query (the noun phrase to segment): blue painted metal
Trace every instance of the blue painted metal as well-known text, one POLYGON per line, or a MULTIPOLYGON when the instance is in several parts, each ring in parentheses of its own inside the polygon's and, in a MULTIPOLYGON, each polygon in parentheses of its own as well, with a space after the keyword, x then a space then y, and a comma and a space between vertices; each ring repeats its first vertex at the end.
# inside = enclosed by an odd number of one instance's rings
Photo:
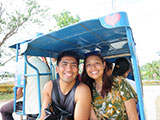
MULTIPOLYGON (((16 86, 12 89, 14 89, 14 113, 16 110, 16 99, 17 91, 17 87, 16 86)), ((16 44, 16 64, 18 61, 18 52, 19 46, 20 45, 16 44)))
MULTIPOLYGON (((93 51, 96 49, 100 49, 103 56, 110 56, 114 55, 130 53, 127 41, 126 31, 124 26, 129 26, 128 20, 125 12, 119 12, 118 14, 120 17, 116 20, 113 19, 113 18, 117 16, 113 14, 110 16, 114 21, 116 22, 109 22, 107 25, 106 21, 106 17, 103 17, 96 19, 86 21, 75 24, 68 27, 63 28, 57 31, 52 32, 38 37, 29 41, 27 41, 28 47, 28 48, 25 52, 25 54, 33 56, 53 57, 56 58, 58 54, 62 51, 67 50, 73 50, 78 53, 81 58, 83 58, 85 53, 93 51), (122 46, 118 48, 113 47, 114 43, 122 44, 122 46)), ((14 45, 10 46, 14 48, 14 45)))
POLYGON ((39 119, 40 118, 41 112, 41 97, 40 84, 40 78, 39 71, 35 66, 28 62, 26 55, 25 53, 25 63, 26 63, 32 68, 36 71, 35 77, 36 75, 37 77, 37 83, 38 89, 37 87, 38 91, 38 99, 39 101, 38 100, 39 108, 39 116, 36 118, 39 119))
POLYGON ((99 19, 101 24, 104 28, 108 28, 119 27, 129 27, 130 26, 129 23, 127 15, 125 12, 121 12, 117 13, 113 13, 109 15, 103 16, 105 17, 100 17, 99 19), (108 21, 107 23, 107 19, 111 20, 112 21, 108 21), (116 22, 116 24, 113 23, 116 22), (109 23, 111 24, 106 24, 109 23))
MULTIPOLYGON (((25 104, 26 90, 26 78, 24 76, 23 85, 24 85, 23 88, 23 104, 22 109, 23 107, 22 111, 23 115, 27 115, 25 113, 25 104)), ((26 74, 27 70, 26 71, 27 67, 25 60, 27 56, 25 54, 24 56, 24 74, 26 74)))
MULTIPOLYGON (((16 81, 15 85, 16 84, 14 88, 14 112, 16 112, 16 113, 21 115, 25 115, 25 77, 22 81, 22 74, 20 73, 16 73, 16 77, 17 76, 15 83, 16 81), (17 90, 19 87, 23 88, 23 98, 22 111, 18 112, 16 110, 16 102, 17 94, 17 90)), ((19 51, 18 52, 20 45, 21 44, 16 44, 16 63, 18 63, 18 59, 19 51)), ((25 68, 25 65, 24 66, 25 68)), ((25 71, 24 72, 25 74, 25 71)))
POLYGON ((128 44, 130 49, 131 55, 132 66, 133 66, 134 79, 136 83, 137 94, 138 98, 138 102, 140 113, 141 120, 145 120, 144 106, 143 101, 142 85, 141 83, 140 72, 138 66, 139 68, 138 61, 136 54, 135 43, 133 41, 132 33, 130 28, 128 27, 126 27, 127 34, 128 40, 128 44))
MULTIPOLYGON (((22 54, 33 56, 53 57, 56 58, 59 53, 65 50, 71 50, 76 51, 80 58, 84 58, 84 55, 89 52, 96 51, 94 50, 99 50, 104 58, 112 61, 118 57, 122 57, 122 56, 131 58, 133 66, 134 75, 136 83, 138 93, 138 97, 139 101, 138 102, 140 110, 140 115, 142 120, 145 120, 145 117, 143 103, 143 98, 141 81, 140 76, 137 57, 135 51, 135 45, 133 37, 129 23, 127 15, 125 12, 118 12, 112 14, 95 19, 90 20, 81 22, 61 29, 57 31, 50 32, 50 33, 39 36, 37 38, 28 40, 22 43, 22 44, 26 44, 28 48, 22 54)), ((17 44, 10 46, 11 48, 15 48, 17 44)), ((54 75, 53 78, 54 80, 54 75)))
MULTIPOLYGON (((23 75, 28 76, 37 76, 37 83, 38 89, 37 87, 38 91, 38 97, 39 111, 39 116, 36 118, 39 119, 41 115, 41 97, 40 84, 40 76, 43 75, 51 75, 52 73, 51 72, 47 73, 39 73, 39 72, 38 68, 33 65, 30 63, 29 62, 27 59, 27 55, 25 54, 24 53, 25 59, 25 63, 30 66, 30 67, 36 71, 36 74, 27 74, 26 70, 26 66, 25 69, 25 74, 23 75)), ((23 100, 25 104, 25 99, 23 99, 23 100)), ((23 109, 24 111, 25 113, 25 108, 23 109)), ((25 95, 22 97, 25 98, 25 95)))
MULTIPOLYGON (((39 73, 40 77, 42 75, 52 75, 51 72, 49 73, 39 73)), ((23 74, 26 76, 36 76, 38 74, 23 74)))

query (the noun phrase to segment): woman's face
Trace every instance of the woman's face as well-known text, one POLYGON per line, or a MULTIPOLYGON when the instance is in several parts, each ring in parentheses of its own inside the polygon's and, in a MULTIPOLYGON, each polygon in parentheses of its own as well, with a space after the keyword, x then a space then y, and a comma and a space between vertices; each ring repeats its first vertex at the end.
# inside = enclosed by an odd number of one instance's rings
POLYGON ((102 80, 103 74, 105 67, 105 61, 103 64, 100 58, 98 56, 92 55, 93 56, 89 56, 86 60, 86 65, 85 63, 86 69, 86 73, 87 71, 88 76, 97 81, 102 80))

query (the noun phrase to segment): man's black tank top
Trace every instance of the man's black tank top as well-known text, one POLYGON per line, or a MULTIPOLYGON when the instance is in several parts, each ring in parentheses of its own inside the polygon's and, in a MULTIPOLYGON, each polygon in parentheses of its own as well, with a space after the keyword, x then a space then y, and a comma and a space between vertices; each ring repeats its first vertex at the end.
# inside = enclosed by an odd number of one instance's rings
MULTIPOLYGON (((76 82, 73 87, 68 93, 69 94, 63 95, 63 94, 60 89, 59 83, 59 79, 57 79, 55 83, 57 84, 58 91, 57 89, 60 99, 60 101, 57 101, 54 96, 55 96, 55 91, 54 93, 52 88, 52 101, 57 105, 62 107, 66 110, 74 115, 75 103, 76 105, 75 100, 75 91, 77 86, 79 85, 80 81, 78 80, 76 80, 76 82)), ((54 84, 53 85, 54 87, 54 84)))

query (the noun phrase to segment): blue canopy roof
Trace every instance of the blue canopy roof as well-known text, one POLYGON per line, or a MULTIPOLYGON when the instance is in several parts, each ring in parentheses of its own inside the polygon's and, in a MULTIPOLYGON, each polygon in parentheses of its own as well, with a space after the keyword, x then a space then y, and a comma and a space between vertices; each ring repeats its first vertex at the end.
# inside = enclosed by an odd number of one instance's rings
POLYGON ((82 22, 66 27, 57 31, 52 32, 45 35, 42 35, 34 39, 28 40, 24 42, 18 43, 11 46, 9 47, 19 49, 22 54, 33 56, 55 57, 56 58, 59 53, 65 50, 72 50, 78 53, 81 58, 83 58, 86 53, 91 52, 97 50, 99 50, 105 59, 110 58, 114 59, 117 57, 124 56, 128 56, 132 58, 133 70, 135 78, 137 90, 139 109, 140 107, 140 115, 142 120, 145 120, 145 116, 143 107, 143 103, 141 83, 140 75, 139 71, 138 62, 136 55, 135 44, 133 40, 133 37, 131 29, 128 21, 127 14, 124 12, 118 12, 106 16, 95 19, 82 22))
MULTIPOLYGON (((43 35, 40 36, 34 39, 28 40, 27 41, 22 43, 17 43, 25 50, 21 50, 28 55, 35 56, 53 57, 57 57, 57 54, 65 50, 73 50, 77 52, 81 58, 83 58, 85 54, 92 51, 99 50, 103 56, 112 56, 124 54, 130 54, 128 43, 128 41, 126 31, 126 27, 130 28, 128 20, 127 15, 125 12, 119 12, 95 19, 90 20, 77 23, 59 30, 43 35)), ((15 44, 9 47, 15 48, 15 44)))

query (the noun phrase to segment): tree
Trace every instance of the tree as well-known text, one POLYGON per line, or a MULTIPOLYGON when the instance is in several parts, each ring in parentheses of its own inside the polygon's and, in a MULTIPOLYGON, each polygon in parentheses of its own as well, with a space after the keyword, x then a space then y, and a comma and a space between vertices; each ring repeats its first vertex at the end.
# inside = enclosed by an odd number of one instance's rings
MULTIPOLYGON (((25 32, 29 32, 27 30, 27 28, 31 28, 31 30, 34 30, 30 27, 27 27, 36 24, 40 26, 42 26, 44 21, 44 19, 46 23, 46 18, 51 16, 48 15, 49 8, 42 8, 38 3, 38 1, 34 0, 22 0, 24 1, 18 0, 17 0, 8 1, 11 3, 6 6, 0 2, 0 45, 0 67, 1 67, 6 63, 15 57, 15 52, 14 55, 7 51, 10 50, 7 46, 6 48, 6 43, 9 41, 13 40, 14 36, 19 35, 19 33, 25 32), (14 6, 14 8, 13 10, 7 9, 8 5, 14 6), (6 58, 7 56, 11 56, 4 60, 1 58, 6 58), (18 2, 22 2, 23 4, 23 6, 21 6, 21 4, 18 2), (17 7, 16 5, 17 2, 17 7)), ((73 17, 69 11, 65 11, 65 10, 59 14, 56 14, 52 16, 52 19, 54 18, 55 19, 57 23, 57 27, 61 28, 69 25, 79 21, 80 19, 79 15, 78 17, 77 15, 76 18, 73 17)), ((7 72, 0 69, 4 72, 0 72, 0 78, 4 80, 4 76, 7 80, 8 78, 9 77, 13 77, 13 75, 7 71, 7 72)))
POLYGON ((64 10, 59 14, 54 14, 53 16, 57 23, 57 26, 54 27, 57 27, 62 28, 75 23, 80 21, 80 18, 77 14, 75 18, 71 15, 71 12, 64 10))
POLYGON ((156 61, 152 61, 152 63, 147 63, 147 64, 142 66, 141 69, 141 71, 142 79, 153 80, 160 80, 160 60, 156 61))
MULTIPOLYGON (((39 7, 41 6, 35 1, 37 0, 25 0, 23 1, 24 5, 21 8, 15 7, 15 9, 11 11, 7 11, 4 7, 2 3, 0 3, 0 37, 1 35, 0 43, 0 57, 4 54, 5 50, 2 49, 5 49, 5 45, 4 47, 1 46, 5 44, 6 40, 7 41, 14 35, 18 33, 19 29, 23 28, 23 29, 27 27, 27 25, 36 24, 42 25, 42 17, 46 16, 46 14, 48 10, 48 8, 43 9, 43 8, 39 7), (22 9, 23 7, 23 11, 22 9)), ((16 2, 17 3, 18 2, 13 0, 14 6, 16 2)), ((11 3, 10 3, 11 5, 13 4, 11 3)))
POLYGON ((37 15, 42 16, 44 16, 46 11, 49 9, 41 9, 37 2, 35 1, 37 0, 26 0, 25 3, 26 4, 25 11, 21 12, 21 10, 17 9, 13 12, 9 13, 4 9, 2 3, 0 5, 0 34, 4 35, 4 36, 1 41, 0 44, 0 46, 2 46, 6 40, 12 36, 17 33, 21 26, 22 27, 26 27, 25 24, 26 23, 32 23, 30 24, 36 23, 40 24, 41 22, 40 18, 37 18, 37 15))

